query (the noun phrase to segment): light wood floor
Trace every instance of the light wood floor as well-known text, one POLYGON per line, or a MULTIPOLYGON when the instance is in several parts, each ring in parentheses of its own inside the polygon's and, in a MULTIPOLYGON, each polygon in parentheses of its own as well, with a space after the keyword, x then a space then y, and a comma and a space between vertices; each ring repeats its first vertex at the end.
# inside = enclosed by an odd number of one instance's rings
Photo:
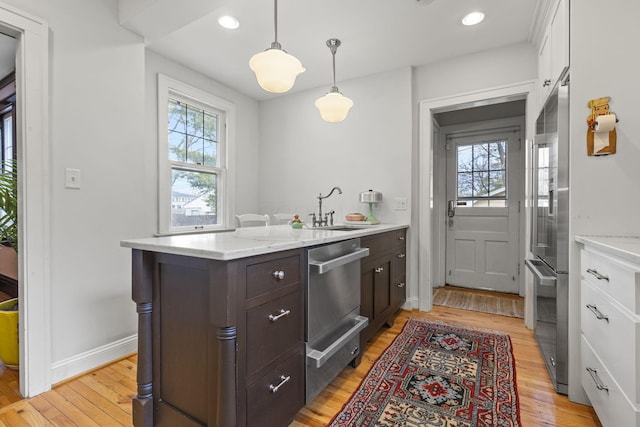
MULTIPOLYGON (((555 393, 549 380, 532 332, 524 328, 522 319, 438 306, 428 313, 400 311, 393 327, 383 329, 365 349, 362 362, 357 369, 348 367, 312 402, 299 412, 291 426, 325 426, 348 400, 379 355, 390 345, 394 337, 399 333, 409 317, 417 317, 505 332, 511 336, 516 364, 517 385, 520 402, 522 426, 526 427, 535 426, 589 427, 600 426, 595 414, 590 407, 569 402, 566 397, 555 393)), ((20 400, 0 409, 0 427, 45 426, 131 426, 131 401, 135 393, 136 356, 131 356, 108 366, 57 386, 52 390, 31 399, 20 400)))

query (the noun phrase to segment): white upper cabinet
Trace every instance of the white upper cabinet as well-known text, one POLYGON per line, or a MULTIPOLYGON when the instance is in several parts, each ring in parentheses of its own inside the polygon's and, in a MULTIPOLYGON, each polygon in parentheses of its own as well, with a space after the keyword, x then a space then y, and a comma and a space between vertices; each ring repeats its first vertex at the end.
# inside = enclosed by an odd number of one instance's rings
POLYGON ((540 106, 542 106, 550 92, 558 80, 569 66, 569 0, 559 0, 551 8, 551 14, 538 51, 538 74, 540 101, 540 106))

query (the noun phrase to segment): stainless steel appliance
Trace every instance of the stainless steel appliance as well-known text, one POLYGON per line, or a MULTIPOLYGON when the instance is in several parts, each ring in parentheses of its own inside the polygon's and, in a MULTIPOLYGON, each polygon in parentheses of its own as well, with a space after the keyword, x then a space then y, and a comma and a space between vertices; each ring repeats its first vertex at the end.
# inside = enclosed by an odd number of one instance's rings
POLYGON ((336 377, 340 371, 359 354, 359 332, 367 326, 368 318, 359 315, 360 306, 361 269, 359 260, 369 254, 369 249, 360 247, 360 238, 343 241, 308 249, 308 277, 306 291, 306 401, 309 402, 336 377))
POLYGON ((568 298, 569 190, 569 96, 568 74, 556 84, 536 123, 536 134, 533 146, 533 186, 531 251, 536 258, 524 261, 535 277, 535 336, 557 393, 568 394, 568 298))

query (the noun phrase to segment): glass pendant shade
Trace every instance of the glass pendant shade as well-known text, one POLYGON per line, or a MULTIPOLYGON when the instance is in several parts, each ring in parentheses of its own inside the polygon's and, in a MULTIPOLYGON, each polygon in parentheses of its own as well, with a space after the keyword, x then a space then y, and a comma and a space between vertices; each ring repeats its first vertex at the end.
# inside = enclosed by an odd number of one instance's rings
POLYGON ((337 92, 330 92, 315 101, 315 105, 318 109, 323 120, 329 122, 335 123, 343 121, 347 116, 349 111, 353 105, 353 101, 349 98, 336 91, 337 92))
POLYGON ((321 117, 324 121, 333 123, 342 122, 347 116, 354 103, 351 99, 340 93, 335 83, 335 56, 337 49, 341 44, 340 40, 336 39, 329 39, 326 43, 332 54, 333 85, 328 93, 315 101, 315 105, 319 110, 321 117))
POLYGON ((251 57, 249 63, 250 69, 255 73, 259 86, 268 92, 277 93, 281 93, 286 92, 292 88, 295 82, 297 76, 305 70, 300 61, 296 58, 280 49, 272 47, 251 57))

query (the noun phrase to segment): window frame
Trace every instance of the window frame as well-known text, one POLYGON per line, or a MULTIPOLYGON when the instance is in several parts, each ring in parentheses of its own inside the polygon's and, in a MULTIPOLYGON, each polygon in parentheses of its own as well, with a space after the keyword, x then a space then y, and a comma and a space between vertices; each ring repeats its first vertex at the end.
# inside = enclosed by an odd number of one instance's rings
POLYGON ((232 190, 235 180, 235 167, 234 158, 236 109, 235 104, 212 94, 162 74, 158 73, 157 83, 158 91, 158 235, 199 233, 209 231, 220 231, 232 228, 233 197, 232 190), (224 115, 224 124, 220 123, 218 130, 218 165, 214 167, 197 165, 175 161, 169 159, 169 134, 167 124, 169 99, 175 99, 209 111, 221 111, 224 115), (174 166, 183 169, 205 172, 215 172, 217 176, 217 207, 218 223, 213 225, 178 227, 172 227, 172 192, 171 177, 174 166))

